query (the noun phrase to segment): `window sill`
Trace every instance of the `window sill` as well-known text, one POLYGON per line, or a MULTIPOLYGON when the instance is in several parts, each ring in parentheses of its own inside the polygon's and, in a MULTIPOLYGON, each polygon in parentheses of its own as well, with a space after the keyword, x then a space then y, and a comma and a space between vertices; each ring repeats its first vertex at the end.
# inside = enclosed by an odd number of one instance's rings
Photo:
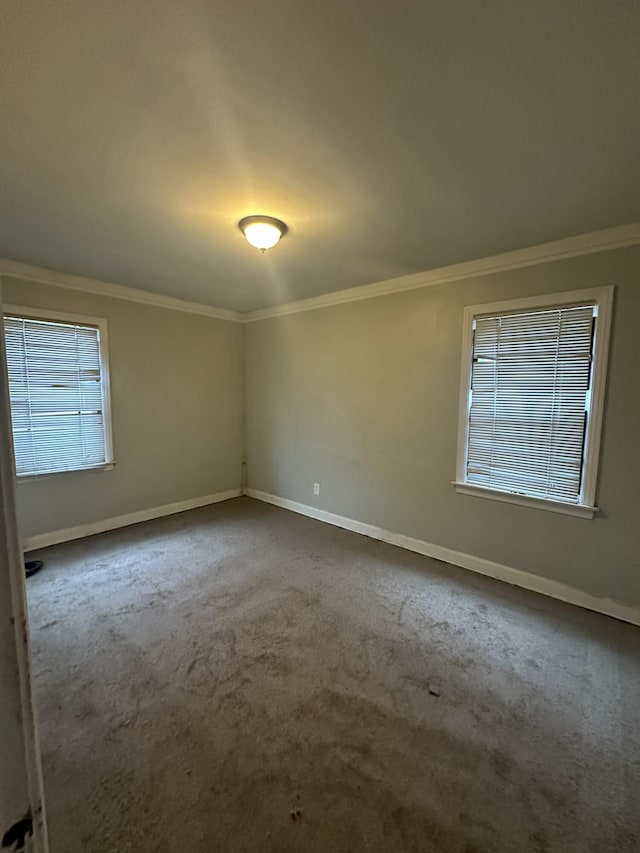
POLYGON ((66 475, 100 471, 107 471, 111 470, 116 466, 114 461, 99 465, 83 468, 31 473, 16 474, 18 482, 26 482, 43 479, 44 478, 57 477, 66 475))
POLYGON ((516 494, 454 481, 453 485, 458 493, 524 506, 541 510, 555 512, 581 518, 592 519, 599 507, 583 505, 569 504, 556 501, 516 494))

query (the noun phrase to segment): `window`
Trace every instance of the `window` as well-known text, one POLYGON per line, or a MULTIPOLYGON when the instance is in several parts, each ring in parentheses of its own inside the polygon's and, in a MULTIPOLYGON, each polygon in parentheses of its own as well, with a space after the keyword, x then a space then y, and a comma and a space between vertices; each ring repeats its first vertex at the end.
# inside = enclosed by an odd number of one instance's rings
POLYGON ((16 470, 18 477, 112 466, 107 353, 106 324, 104 320, 5 306, 4 327, 5 334, 16 470))
POLYGON ((605 287, 465 309, 463 362, 456 488, 460 492, 588 517, 595 513, 595 494, 613 288, 605 287))

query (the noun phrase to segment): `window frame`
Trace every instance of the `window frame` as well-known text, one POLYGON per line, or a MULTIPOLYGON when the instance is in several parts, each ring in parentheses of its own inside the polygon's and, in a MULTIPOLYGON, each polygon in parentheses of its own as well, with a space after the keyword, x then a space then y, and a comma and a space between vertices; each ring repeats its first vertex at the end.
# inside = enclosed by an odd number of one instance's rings
MULTIPOLYGON (((113 450, 113 437, 112 424, 107 319, 66 312, 8 304, 3 304, 2 309, 3 323, 5 317, 13 317, 19 319, 49 321, 93 327, 98 329, 101 379, 103 403, 103 418, 105 445, 105 462, 96 465, 56 471, 28 472, 14 474, 19 481, 26 481, 77 473, 112 470, 115 465, 113 450)), ((15 469, 15 453, 14 455, 14 471, 15 469)))
POLYGON ((606 286, 533 296, 465 307, 464 311, 458 433, 455 488, 458 493, 521 505, 583 518, 592 519, 599 508, 595 504, 606 386, 606 381, 615 286, 606 286), (532 497, 469 483, 466 478, 469 432, 469 420, 473 349, 473 322, 478 317, 500 314, 524 312, 534 309, 544 310, 591 302, 597 306, 588 415, 584 446, 582 490, 579 503, 567 503, 546 498, 532 497))

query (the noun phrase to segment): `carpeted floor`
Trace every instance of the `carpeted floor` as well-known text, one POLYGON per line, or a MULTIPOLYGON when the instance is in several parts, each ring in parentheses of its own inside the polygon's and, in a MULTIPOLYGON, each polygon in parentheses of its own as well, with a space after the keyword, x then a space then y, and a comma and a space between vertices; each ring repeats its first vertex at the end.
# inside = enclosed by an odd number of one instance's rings
POLYGON ((640 850, 640 630, 242 497, 230 502, 40 551, 46 568, 27 582, 52 853, 361 853, 491 853, 623 853, 640 850))

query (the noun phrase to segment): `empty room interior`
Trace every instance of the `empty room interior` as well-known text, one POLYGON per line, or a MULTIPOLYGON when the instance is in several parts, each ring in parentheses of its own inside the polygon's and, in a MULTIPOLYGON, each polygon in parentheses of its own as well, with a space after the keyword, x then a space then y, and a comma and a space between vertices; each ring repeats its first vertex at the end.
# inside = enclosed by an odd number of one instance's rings
POLYGON ((3 517, 0 557, 0 840, 10 853, 365 853, 632 853, 640 850, 640 436, 640 6, 635 0, 334 2, 189 0, 5 1, 0 10, 0 489, 3 517))

